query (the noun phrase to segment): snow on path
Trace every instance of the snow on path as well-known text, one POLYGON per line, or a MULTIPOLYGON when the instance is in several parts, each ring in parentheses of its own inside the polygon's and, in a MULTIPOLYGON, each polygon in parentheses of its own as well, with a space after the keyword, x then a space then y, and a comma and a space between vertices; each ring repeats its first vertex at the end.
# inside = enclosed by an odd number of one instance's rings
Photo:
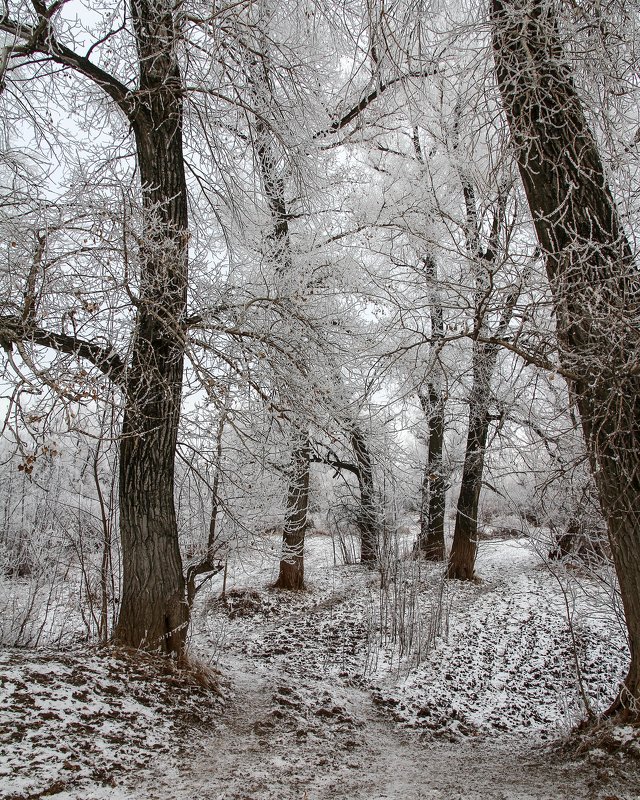
MULTIPOLYGON (((559 584, 544 571, 524 543, 490 543, 479 558, 480 584, 448 584, 446 600, 449 630, 439 632, 420 664, 409 663, 401 671, 390 640, 376 627, 381 620, 379 575, 360 567, 332 566, 328 542, 315 538, 309 560, 310 592, 300 593, 268 591, 269 577, 258 570, 238 577, 224 604, 218 598, 220 586, 213 586, 194 622, 193 651, 216 663, 228 684, 224 708, 196 686, 174 685, 175 675, 158 673, 154 663, 81 652, 64 655, 10 651, 0 661, 0 746, 0 797, 4 800, 233 800, 640 800, 638 765, 601 753, 571 762, 543 746, 543 737, 556 738, 566 693, 575 692, 575 672, 559 584), (55 709, 64 700, 66 717, 61 720, 55 709)), ((585 684, 595 697, 603 685, 610 690, 627 659, 606 618, 606 604, 599 603, 603 621, 576 613, 574 634, 579 635, 585 684)), ((437 568, 423 567, 415 575, 411 562, 395 584, 411 593, 417 587, 415 620, 428 621, 440 592, 437 568)))
POLYGON ((256 608, 229 619, 228 646, 219 666, 232 679, 231 695, 218 727, 164 783, 139 795, 154 800, 201 798, 219 800, 640 800, 640 783, 613 770, 610 763, 567 762, 541 746, 545 731, 552 739, 558 731, 548 731, 560 689, 552 683, 567 667, 567 653, 560 659, 556 652, 562 644, 562 600, 548 576, 534 572, 539 561, 517 541, 487 547, 478 565, 484 581, 478 586, 459 586, 451 623, 460 629, 446 641, 440 641, 428 660, 402 681, 385 674, 362 676, 370 649, 371 600, 375 579, 358 568, 342 568, 343 585, 317 583, 308 597, 254 590, 248 602, 256 608), (467 682, 484 680, 482 703, 498 711, 487 715, 481 707, 466 720, 479 724, 461 726, 455 711, 451 725, 451 696, 438 683, 444 674, 457 670, 460 675, 459 698, 474 698, 467 682), (557 671, 523 699, 517 714, 499 713, 521 693, 530 673, 548 669, 558 661, 557 671), (419 706, 430 702, 442 718, 435 738, 411 712, 410 699, 419 706), (533 717, 537 702, 546 703, 547 711, 533 717), (468 674, 459 669, 464 661, 472 666, 468 674), (397 709, 406 700, 405 713, 397 709))
POLYGON ((155 775, 152 786, 136 793, 137 797, 155 800, 203 798, 207 800, 574 800, 637 800, 640 795, 618 786, 612 769, 558 762, 523 738, 519 744, 512 740, 440 742, 422 743, 416 736, 399 728, 373 704, 365 690, 337 688, 328 681, 299 681, 292 687, 276 673, 255 675, 253 664, 236 662, 235 700, 230 703, 219 730, 199 746, 197 755, 184 762, 161 783, 155 775))

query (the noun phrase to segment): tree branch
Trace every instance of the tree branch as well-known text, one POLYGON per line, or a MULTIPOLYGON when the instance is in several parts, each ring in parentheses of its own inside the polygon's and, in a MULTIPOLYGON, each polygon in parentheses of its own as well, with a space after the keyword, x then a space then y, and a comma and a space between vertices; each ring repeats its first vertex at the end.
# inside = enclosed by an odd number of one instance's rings
POLYGON ((23 25, 11 19, 6 15, 0 15, 0 31, 8 33, 26 43, 20 50, 20 55, 38 52, 48 56, 57 63, 71 68, 88 78, 97 85, 116 103, 129 119, 133 122, 139 107, 134 94, 122 83, 113 76, 92 62, 88 57, 82 56, 57 41, 51 26, 51 17, 57 8, 56 4, 47 10, 43 4, 37 3, 37 11, 39 18, 38 24, 34 26, 23 25))
POLYGON ((121 384, 124 379, 125 366, 119 354, 112 348, 106 348, 70 335, 52 332, 36 326, 16 316, 0 316, 0 344, 7 352, 11 352, 12 344, 27 342, 35 345, 49 348, 53 350, 86 360, 99 369, 102 373, 116 384, 121 384))
POLYGON ((327 129, 317 132, 313 136, 313 140, 333 134, 342 129, 355 119, 372 103, 388 89, 397 84, 413 78, 422 78, 431 77, 437 74, 437 67, 430 70, 411 72, 391 79, 386 83, 381 84, 366 95, 354 106, 331 124, 327 129))
POLYGON ((329 454, 325 457, 317 455, 311 456, 309 460, 312 463, 320 463, 331 467, 336 470, 336 474, 334 477, 342 470, 350 472, 358 477, 360 474, 360 470, 358 466, 350 462, 345 462, 337 458, 333 451, 329 451, 329 454))

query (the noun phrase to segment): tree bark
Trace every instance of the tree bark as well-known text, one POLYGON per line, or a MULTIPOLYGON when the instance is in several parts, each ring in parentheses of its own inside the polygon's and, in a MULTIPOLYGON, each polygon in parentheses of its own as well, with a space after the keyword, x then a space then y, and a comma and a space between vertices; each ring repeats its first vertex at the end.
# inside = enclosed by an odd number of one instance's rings
POLYGON ((360 506, 358 518, 358 527, 360 531, 361 547, 361 563, 372 565, 377 563, 379 558, 379 541, 380 529, 372 461, 365 437, 359 426, 351 423, 349 433, 353 450, 358 466, 358 471, 357 475, 360 494, 360 506))
POLYGON ((304 589, 304 546, 308 512, 310 466, 310 446, 308 436, 303 433, 292 454, 286 517, 283 532, 283 549, 278 579, 274 585, 275 588, 298 590, 304 589))
POLYGON ((559 359, 578 409, 608 531, 626 616, 631 659, 624 685, 610 711, 636 721, 640 718, 640 441, 640 377, 638 373, 640 280, 606 177, 596 143, 584 115, 562 47, 552 3, 539 0, 492 0, 493 47, 498 82, 535 228, 544 255, 556 313, 559 359))
POLYGON ((469 404, 469 422, 460 492, 458 497, 454 535, 448 565, 447 574, 449 578, 463 580, 473 580, 477 550, 477 516, 484 469, 485 452, 490 422, 489 414, 490 384, 497 356, 496 346, 474 342, 473 367, 473 383, 469 404))
MULTIPOLYGON (((441 299, 436 288, 437 280, 437 263, 429 253, 423 260, 426 282, 431 285, 430 309, 431 323, 431 340, 432 354, 428 368, 429 378, 427 383, 426 392, 422 389, 417 393, 428 424, 428 452, 426 462, 424 466, 421 490, 421 504, 420 527, 416 550, 427 560, 442 561, 446 555, 444 527, 445 516, 446 486, 443 468, 445 398, 443 391, 444 380, 442 367, 439 361, 439 354, 444 338, 444 314, 441 299)), ((414 146, 420 160, 424 161, 418 139, 418 131, 414 129, 414 146)))
POLYGON ((426 560, 441 561, 445 558, 446 552, 444 528, 445 514, 446 485, 443 470, 444 424, 444 400, 441 392, 431 381, 427 386, 427 391, 419 393, 419 398, 428 423, 428 451, 427 460, 424 466, 421 490, 421 506, 420 529, 417 545, 417 550, 426 560))
MULTIPOLYGON (((472 367, 472 386, 469 402, 469 420, 460 492, 458 498, 454 533, 447 571, 449 579, 472 580, 475 576, 475 563, 478 546, 478 510, 484 470, 485 454, 490 423, 489 405, 491 398, 491 382, 498 355, 498 345, 482 341, 489 333, 487 306, 492 290, 492 273, 496 268, 507 195, 505 190, 499 191, 489 236, 485 248, 481 248, 481 231, 477 215, 475 190, 467 174, 461 170, 461 179, 466 212, 465 232, 466 246, 475 274, 475 315, 476 337, 473 342, 472 367)), ((512 287, 505 299, 497 329, 497 337, 502 338, 507 332, 520 291, 520 284, 512 287)))
POLYGON ((123 556, 123 589, 115 640, 129 646, 182 654, 189 619, 174 502, 174 464, 180 413, 184 358, 188 236, 187 195, 182 144, 182 81, 176 57, 176 21, 172 3, 135 0, 131 3, 140 70, 139 103, 133 121, 143 201, 143 229, 139 251, 140 269, 140 290, 131 357, 125 385, 125 406, 120 455, 120 528, 123 556))
MULTIPOLYGON (((274 134, 260 115, 255 117, 255 149, 265 196, 271 216, 271 229, 268 236, 269 254, 277 287, 294 279, 294 268, 285 185, 274 140, 274 134)), ((292 452, 289 484, 287 494, 287 509, 283 531, 283 546, 278 578, 273 587, 301 591, 304 587, 304 542, 307 523, 310 462, 310 446, 308 433, 297 433, 293 434, 298 441, 292 452)), ((268 61, 263 53, 261 69, 253 64, 255 72, 262 77, 255 77, 256 103, 262 102, 265 96, 271 97, 271 88, 268 61)), ((290 309, 293 320, 298 314, 297 302, 286 295, 282 300, 284 306, 290 309)), ((299 369, 304 374, 308 373, 308 363, 299 363, 299 369)), ((289 397, 289 404, 293 410, 296 405, 296 399, 289 397)), ((297 424, 304 426, 304 420, 298 419, 297 424)), ((288 391, 287 387, 280 387, 285 395, 288 391)))
POLYGON ((180 8, 167 0, 129 0, 137 52, 138 86, 133 91, 92 61, 59 42, 54 27, 54 6, 34 2, 37 24, 25 25, 2 15, 0 27, 25 44, 10 55, 20 58, 36 52, 65 68, 72 69, 100 87, 126 117, 134 134, 142 196, 142 225, 138 255, 138 294, 129 365, 111 350, 69 335, 46 331, 35 325, 28 289, 23 318, 0 317, 0 343, 10 348, 12 341, 28 341, 88 360, 124 390, 124 417, 120 448, 119 501, 123 567, 122 599, 114 634, 115 641, 136 648, 158 649, 181 656, 188 622, 174 502, 174 463, 182 392, 188 252, 187 194, 182 147, 182 110, 184 89, 177 59, 177 46, 180 39, 180 8))

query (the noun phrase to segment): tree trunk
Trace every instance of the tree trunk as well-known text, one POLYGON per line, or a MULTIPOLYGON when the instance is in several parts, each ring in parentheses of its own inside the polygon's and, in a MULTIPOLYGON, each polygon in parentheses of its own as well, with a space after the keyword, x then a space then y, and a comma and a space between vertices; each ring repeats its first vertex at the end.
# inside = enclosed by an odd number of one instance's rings
POLYGON ((454 534, 448 565, 447 575, 450 579, 471 580, 475 577, 474 572, 477 549, 477 516, 484 469, 484 459, 490 421, 489 416, 490 384, 497 356, 496 346, 474 342, 473 365, 473 384, 469 404, 469 421, 460 491, 457 506, 454 534))
POLYGON ((541 0, 492 0, 493 45, 498 81, 536 231, 544 255, 556 313, 559 358, 577 406, 605 518, 624 605, 631 655, 630 667, 622 690, 610 711, 637 722, 640 717, 640 423, 640 380, 638 368, 640 281, 601 162, 598 149, 583 112, 562 47, 552 4, 541 0))
MULTIPOLYGON (((427 460, 424 467, 421 491, 421 505, 420 528, 416 549, 426 560, 439 561, 444 560, 446 553, 444 530, 446 487, 443 470, 444 424, 445 401, 443 391, 444 380, 442 366, 439 362, 439 355, 444 339, 444 315, 442 302, 437 289, 437 264, 432 255, 428 254, 423 259, 426 283, 430 288, 431 345, 432 353, 428 367, 429 379, 426 392, 419 390, 418 396, 428 424, 428 449, 427 460)), ((418 138, 418 131, 414 128, 414 147, 419 159, 424 163, 423 157, 418 138)))
POLYGON ((444 400, 441 393, 433 383, 428 383, 427 393, 420 393, 419 398, 428 423, 428 456, 424 467, 421 491, 421 507, 420 530, 416 549, 425 559, 433 561, 443 561, 446 555, 444 528, 446 487, 443 468, 444 422, 444 400))
POLYGON ((274 585, 277 589, 304 590, 304 545, 308 511, 310 464, 310 446, 308 436, 304 433, 292 454, 291 467, 287 503, 287 511, 283 533, 283 549, 278 579, 274 585))
MULTIPOLYGON (((300 316, 299 300, 289 297, 294 276, 294 263, 289 225, 289 216, 285 184, 274 132, 266 122, 271 112, 267 99, 274 101, 268 56, 263 51, 258 58, 253 51, 249 55, 255 96, 254 105, 262 112, 255 115, 255 150, 265 197, 271 216, 271 229, 267 237, 269 257, 273 268, 273 277, 276 291, 285 288, 282 305, 290 310, 292 321, 300 316)), ((278 578, 273 587, 295 590, 304 589, 304 542, 307 523, 310 462, 310 446, 308 433, 294 433, 298 441, 291 455, 291 471, 287 496, 287 509, 283 532, 283 547, 278 578)), ((303 355, 297 365, 299 372, 306 376, 310 369, 303 355)), ((301 429, 306 423, 292 412, 290 421, 301 429)), ((294 345, 299 343, 299 332, 292 327, 290 334, 294 345)), ((296 398, 288 397, 291 410, 297 406, 296 398)), ((289 393, 288 387, 279 387, 285 396, 289 393)))
MULTIPOLYGON (((473 342, 472 365, 472 387, 469 402, 469 420, 460 492, 458 499, 454 534, 447 572, 449 579, 473 580, 477 550, 477 517, 484 467, 485 450, 489 425, 489 407, 491 382, 498 351, 496 346, 485 343, 479 337, 486 338, 489 334, 487 303, 492 291, 492 282, 497 260, 506 202, 506 192, 499 191, 489 236, 485 248, 481 248, 481 226, 478 218, 474 185, 465 169, 460 166, 459 171, 463 193, 466 215, 464 226, 466 248, 474 275, 475 287, 475 316, 476 336, 473 342)), ((501 316, 498 333, 507 331, 519 290, 510 292, 501 316)), ((454 123, 454 152, 459 151, 458 128, 460 108, 456 107, 454 123)))
POLYGON ((160 649, 178 655, 182 653, 188 621, 174 501, 174 463, 182 392, 188 252, 187 194, 182 147, 182 109, 184 89, 176 55, 180 36, 180 8, 167 0, 130 0, 139 74, 138 86, 132 90, 94 63, 58 41, 52 22, 54 9, 34 2, 37 25, 29 28, 3 17, 3 28, 28 43, 26 53, 37 53, 85 76, 101 88, 127 118, 135 138, 142 197, 142 229, 138 238, 136 315, 128 369, 112 348, 38 328, 33 318, 32 290, 28 285, 23 318, 3 317, 6 343, 25 340, 88 360, 124 389, 124 415, 119 464, 119 502, 123 568, 122 599, 113 638, 119 643, 136 648, 160 649))
POLYGON ((143 228, 139 250, 140 268, 140 289, 131 358, 125 384, 125 408, 120 455, 120 528, 123 557, 123 590, 115 637, 118 642, 135 648, 157 649, 181 655, 189 619, 174 503, 174 466, 181 401, 185 339, 184 318, 186 305, 188 224, 187 217, 187 195, 182 145, 182 82, 175 54, 176 22, 172 4, 133 0, 131 7, 136 33, 140 71, 140 101, 133 119, 143 200, 143 228))
POLYGON ((363 433, 359 426, 352 424, 349 431, 352 446, 358 465, 358 480, 360 495, 360 506, 358 518, 358 527, 360 531, 361 547, 361 563, 372 565, 377 563, 379 558, 379 539, 380 529, 372 461, 370 453, 363 433))
MULTIPOLYGON (((490 422, 489 407, 491 396, 491 383, 499 351, 497 345, 486 341, 490 334, 487 310, 487 303, 492 291, 493 274, 497 268, 500 249, 500 236, 503 225, 508 191, 507 187, 501 188, 498 193, 490 231, 485 248, 481 249, 481 227, 478 220, 474 187, 466 173, 462 169, 460 173, 466 211, 465 234, 467 250, 475 273, 475 289, 476 337, 473 342, 472 369, 472 386, 469 404, 469 422, 460 492, 458 500, 454 534, 447 572, 449 579, 473 580, 477 551, 478 509, 484 469, 485 453, 490 422)), ((521 282, 510 288, 504 299, 499 321, 495 333, 498 340, 506 335, 521 291, 521 282)))

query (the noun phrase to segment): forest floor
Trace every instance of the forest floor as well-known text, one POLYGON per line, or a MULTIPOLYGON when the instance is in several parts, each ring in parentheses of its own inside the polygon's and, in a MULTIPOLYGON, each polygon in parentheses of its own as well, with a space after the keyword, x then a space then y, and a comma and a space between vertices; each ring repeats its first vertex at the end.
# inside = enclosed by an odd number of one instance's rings
POLYGON ((571 732, 588 707, 595 713, 607 706, 624 671, 627 657, 624 633, 608 581, 579 569, 545 565, 528 538, 482 542, 476 584, 443 581, 441 568, 400 557, 382 582, 380 573, 338 562, 330 536, 310 536, 307 561, 308 590, 300 594, 270 590, 274 560, 247 554, 230 564, 225 601, 220 600, 221 584, 211 583, 195 618, 189 650, 203 666, 186 675, 143 656, 80 647, 67 651, 0 650, 0 799, 23 800, 50 797, 66 800, 378 800, 389 798, 408 800, 569 800, 638 800, 640 796, 640 742, 634 729, 602 727, 587 737, 571 732))

